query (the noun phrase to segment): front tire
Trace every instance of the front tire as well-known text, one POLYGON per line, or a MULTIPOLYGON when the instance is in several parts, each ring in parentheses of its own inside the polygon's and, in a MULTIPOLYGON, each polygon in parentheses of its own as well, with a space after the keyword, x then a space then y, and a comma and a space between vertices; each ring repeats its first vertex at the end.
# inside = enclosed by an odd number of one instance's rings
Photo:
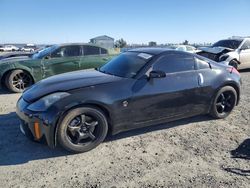
POLYGON ((231 112, 236 105, 237 101, 237 93, 233 87, 229 86, 225 86, 218 91, 213 101, 213 103, 211 107, 210 114, 212 116, 215 118, 220 119, 226 118, 231 112))
POLYGON ((30 74, 23 70, 14 70, 10 72, 9 72, 5 78, 5 84, 8 89, 12 92, 14 92, 18 93, 23 92, 26 88, 30 87, 33 83, 33 79, 30 74))
POLYGON ((72 110, 68 112, 59 125, 57 133, 58 140, 60 145, 67 150, 71 152, 77 153, 86 152, 93 149, 98 146, 102 142, 103 142, 106 137, 108 130, 108 125, 107 120, 104 114, 101 110, 91 107, 83 107, 77 108, 72 110))

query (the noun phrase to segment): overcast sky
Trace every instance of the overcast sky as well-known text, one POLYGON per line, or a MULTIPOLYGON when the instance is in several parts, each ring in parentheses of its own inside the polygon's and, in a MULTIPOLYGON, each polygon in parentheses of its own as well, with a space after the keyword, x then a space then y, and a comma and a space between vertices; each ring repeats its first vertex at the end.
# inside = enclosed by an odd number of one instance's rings
POLYGON ((0 43, 47 43, 80 42, 89 42, 89 39, 99 35, 108 35, 116 39, 123 38, 129 43, 147 43, 154 40, 158 43, 176 43, 183 42, 185 39, 191 42, 214 42, 220 39, 235 35, 240 36, 250 36, 250 0, 156 0, 57 0, 0 0, 0 43))

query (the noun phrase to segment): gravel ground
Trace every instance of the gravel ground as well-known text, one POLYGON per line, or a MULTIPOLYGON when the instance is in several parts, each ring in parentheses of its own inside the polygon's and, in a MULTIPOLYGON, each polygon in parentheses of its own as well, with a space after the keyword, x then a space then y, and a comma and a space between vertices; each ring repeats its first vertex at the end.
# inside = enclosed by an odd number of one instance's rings
POLYGON ((131 131, 114 136, 109 138, 97 148, 87 153, 72 155, 59 148, 52 150, 45 145, 31 142, 20 133, 18 119, 15 113, 15 104, 20 94, 10 94, 0 90, 0 177, 1 187, 230 187, 234 188, 239 187, 249 187, 250 181, 250 70, 247 71, 241 72, 243 81, 242 95, 240 104, 228 118, 224 120, 214 120, 207 116, 200 116, 170 123, 131 131))

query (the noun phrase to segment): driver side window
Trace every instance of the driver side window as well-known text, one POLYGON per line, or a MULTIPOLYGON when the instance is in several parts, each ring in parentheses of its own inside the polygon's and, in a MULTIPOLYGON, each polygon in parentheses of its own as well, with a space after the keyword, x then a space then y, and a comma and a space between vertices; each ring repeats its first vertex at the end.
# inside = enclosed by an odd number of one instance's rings
POLYGON ((99 55, 100 53, 100 48, 95 46, 84 46, 84 54, 85 56, 92 55, 99 55))
POLYGON ((177 72, 190 71, 195 69, 195 61, 193 56, 188 54, 176 53, 171 53, 173 54, 168 54, 160 56, 156 61, 153 66, 153 70, 158 70, 163 71, 166 73, 173 73, 177 72))
POLYGON ((51 58, 69 57, 80 56, 80 46, 63 46, 65 47, 61 47, 51 54, 51 58))

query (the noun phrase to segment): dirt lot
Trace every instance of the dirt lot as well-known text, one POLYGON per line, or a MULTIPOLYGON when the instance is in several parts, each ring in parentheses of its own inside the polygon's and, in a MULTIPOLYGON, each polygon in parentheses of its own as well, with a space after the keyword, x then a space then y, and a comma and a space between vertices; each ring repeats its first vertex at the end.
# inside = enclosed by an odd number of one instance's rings
POLYGON ((147 128, 132 131, 120 134, 114 137, 109 137, 105 142, 95 149, 87 153, 71 155, 60 148, 53 150, 42 144, 34 143, 28 140, 20 133, 18 119, 15 113, 15 104, 20 94, 9 94, 0 90, 0 187, 234 187, 249 187, 250 183, 250 70, 241 73, 243 81, 242 96, 241 103, 227 119, 223 120, 214 120, 207 116, 202 116, 147 128))

